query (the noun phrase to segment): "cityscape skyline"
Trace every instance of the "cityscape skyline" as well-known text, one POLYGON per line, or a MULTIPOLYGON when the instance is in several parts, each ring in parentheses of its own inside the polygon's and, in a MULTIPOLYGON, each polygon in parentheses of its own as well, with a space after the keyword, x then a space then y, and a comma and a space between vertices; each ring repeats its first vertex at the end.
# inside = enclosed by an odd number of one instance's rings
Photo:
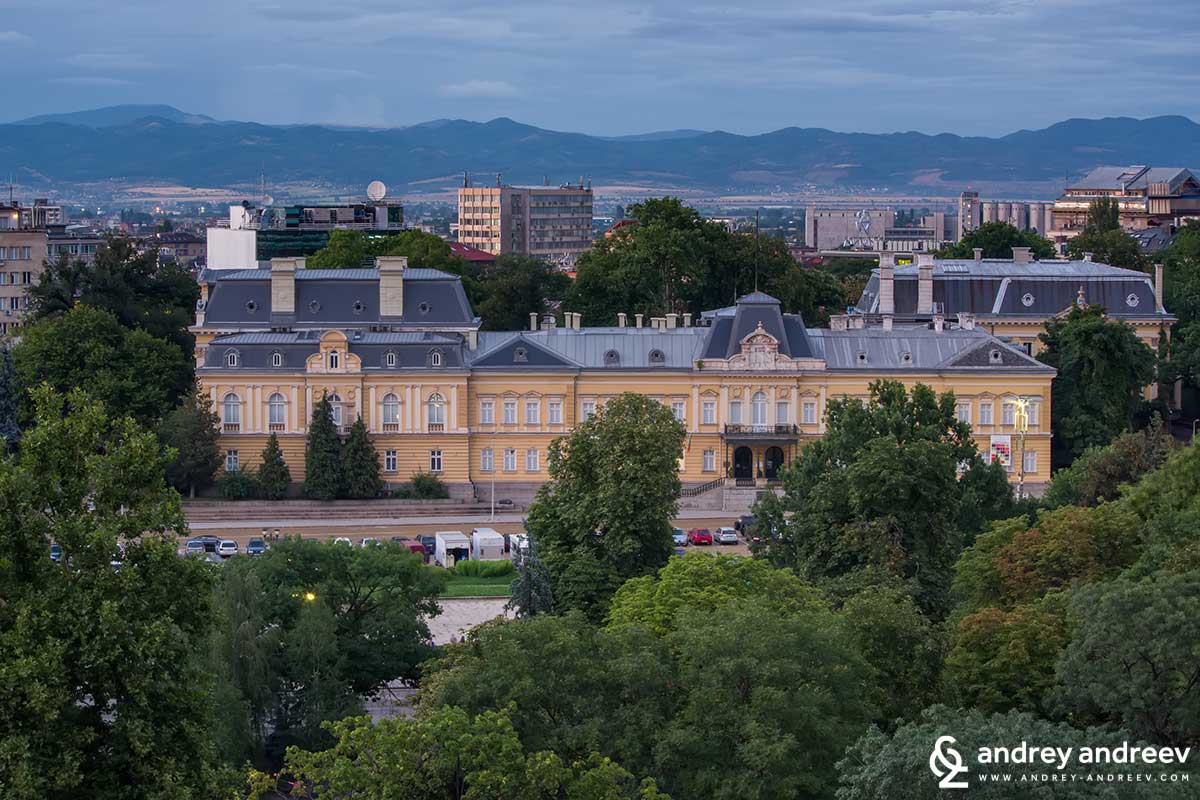
POLYGON ((213 117, 284 123, 402 126, 437 118, 491 119, 502 115, 540 126, 612 136, 687 128, 749 133, 795 126, 862 132, 922 131, 994 136, 1047 125, 1067 117, 1197 115, 1178 99, 1195 93, 1200 7, 1178 6, 1168 38, 1155 17, 1134 15, 1115 3, 927 2, 868 1, 851 4, 810 3, 799 9, 774 2, 749 2, 734 13, 719 3, 618 5, 581 11, 522 2, 495 6, 454 2, 432 13, 409 3, 361 3, 345 10, 302 1, 284 8, 235 6, 222 2, 196 8, 174 3, 96 8, 77 2, 48 8, 13 6, 0 24, 0 40, 11 57, 12 78, 3 121, 74 108, 162 100, 213 117), (66 56, 49 65, 34 56, 51 45, 66 56), (181 31, 205 44, 203 48, 179 48, 181 31))

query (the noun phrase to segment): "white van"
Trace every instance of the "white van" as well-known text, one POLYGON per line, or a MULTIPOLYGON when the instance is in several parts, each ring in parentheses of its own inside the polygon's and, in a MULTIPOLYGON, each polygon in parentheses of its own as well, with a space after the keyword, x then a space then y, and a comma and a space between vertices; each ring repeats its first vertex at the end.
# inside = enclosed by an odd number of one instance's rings
POLYGON ((504 537, 493 529, 484 527, 473 529, 471 533, 471 558, 475 560, 500 560, 504 558, 504 537))
POLYGON ((458 560, 470 560, 471 543, 467 536, 460 531, 437 531, 435 535, 435 547, 434 560, 437 565, 451 569, 458 560))

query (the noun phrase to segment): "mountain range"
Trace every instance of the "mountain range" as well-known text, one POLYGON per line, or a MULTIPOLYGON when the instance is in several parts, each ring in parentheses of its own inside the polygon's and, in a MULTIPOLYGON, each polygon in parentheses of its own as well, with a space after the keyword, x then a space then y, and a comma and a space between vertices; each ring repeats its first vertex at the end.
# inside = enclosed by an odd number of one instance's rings
POLYGON ((1200 165, 1200 125, 1185 117, 1070 119, 1039 130, 1021 130, 998 138, 903 132, 885 134, 843 133, 820 128, 791 127, 752 136, 718 131, 677 130, 618 137, 605 137, 543 129, 500 117, 486 122, 440 120, 399 128, 364 128, 223 121, 165 106, 138 105, 38 116, 0 126, 0 173, 10 171, 24 184, 49 186, 98 182, 165 183, 212 187, 254 183, 263 170, 273 182, 318 181, 350 186, 380 178, 394 188, 452 186, 468 171, 489 184, 498 172, 510 183, 565 182, 588 176, 599 184, 710 191, 795 190, 818 187, 955 190, 978 183, 1036 184, 1072 178, 1099 164, 1200 165))

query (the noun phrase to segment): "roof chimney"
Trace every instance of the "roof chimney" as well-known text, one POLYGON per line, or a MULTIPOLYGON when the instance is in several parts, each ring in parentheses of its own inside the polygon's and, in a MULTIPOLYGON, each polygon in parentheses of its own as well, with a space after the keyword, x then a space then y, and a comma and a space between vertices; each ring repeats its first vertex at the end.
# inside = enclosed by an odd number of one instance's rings
POLYGON ((404 297, 403 279, 408 259, 404 256, 379 256, 374 260, 379 273, 379 288, 380 320, 399 320, 403 317, 404 297))
POLYGON ((644 315, 641 313, 636 313, 635 316, 635 327, 639 329, 643 327, 643 323, 644 315))
POLYGON ((683 315, 683 327, 688 328, 692 327, 692 316, 691 312, 685 312, 683 315))
POLYGON ((973 257, 976 262, 981 262, 983 258, 983 248, 979 247, 975 247, 973 250, 973 257))
POLYGON ((830 316, 830 329, 834 331, 843 331, 847 330, 847 315, 841 314, 830 316))
POLYGON ((1032 260, 1031 247, 1012 247, 1013 259, 1013 263, 1028 263, 1032 260))
POLYGON ((582 316, 581 312, 572 312, 573 320, 573 327, 576 331, 581 329, 581 324, 582 316))
POLYGON ((667 329, 676 329, 678 322, 678 314, 674 313, 668 313, 666 316, 666 325, 667 329))
POLYGON ((1083 252, 1083 261, 1088 262, 1092 262, 1094 254, 1091 252, 1083 252))
POLYGON ((960 329, 965 330, 975 330, 975 316, 973 313, 959 312, 957 314, 960 329))
POLYGON ((885 261, 882 257, 879 270, 878 307, 879 313, 886 315, 894 314, 895 309, 894 294, 894 256, 885 261))
POLYGON ((295 317, 295 274, 298 269, 304 269, 305 259, 301 258, 272 258, 270 264, 271 316, 273 321, 289 322, 295 317))
POLYGON ((618 327, 623 328, 627 326, 627 312, 619 312, 617 315, 617 319, 618 327))
POLYGON ((538 312, 532 310, 529 314, 529 330, 534 331, 538 330, 538 312))
POLYGON ((884 314, 882 318, 882 329, 886 332, 891 332, 893 329, 893 321, 894 319, 892 314, 884 314))
POLYGON ((927 315, 933 313, 933 255, 922 253, 917 255, 918 261, 918 290, 917 315, 927 315))
POLYGON ((542 318, 542 328, 552 332, 557 328, 556 317, 554 314, 544 314, 542 318))
POLYGON ((944 331, 944 314, 938 313, 933 315, 933 327, 936 332, 940 333, 944 331))
POLYGON ((1154 265, 1154 282, 1156 310, 1160 313, 1165 313, 1165 308, 1163 304, 1164 276, 1164 264, 1160 262, 1154 265))

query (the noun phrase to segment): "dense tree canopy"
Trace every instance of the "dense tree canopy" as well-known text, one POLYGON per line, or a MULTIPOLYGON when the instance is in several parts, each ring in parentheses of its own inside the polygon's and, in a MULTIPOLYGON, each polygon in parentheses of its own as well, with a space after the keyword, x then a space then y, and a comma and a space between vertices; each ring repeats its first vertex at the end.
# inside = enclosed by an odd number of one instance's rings
POLYGON ((1085 228, 1068 243, 1068 255, 1073 258, 1083 258, 1086 253, 1091 253, 1094 261, 1130 269, 1145 270, 1148 266, 1148 260, 1142 253, 1138 242, 1120 227, 1118 202, 1113 198, 1101 198, 1090 203, 1085 228))
POLYGON ((331 230, 327 246, 306 258, 305 267, 312 269, 334 269, 372 266, 375 256, 407 256, 410 267, 419 267, 440 269, 451 268, 456 270, 461 268, 461 259, 453 255, 448 243, 439 236, 414 229, 393 233, 383 233, 342 230, 331 230))
POLYGON ((628 578, 652 573, 664 564, 671 551, 670 521, 676 510, 680 487, 678 464, 684 441, 684 427, 663 404, 639 394, 625 393, 607 402, 566 437, 556 439, 549 448, 549 481, 540 488, 528 515, 527 528, 539 547, 539 554, 550 573, 556 607, 562 610, 581 609, 596 621, 602 618, 611 594, 628 578))
POLYGON ((1105 317, 1103 308, 1093 305, 1074 305, 1065 316, 1049 320, 1039 338, 1045 347, 1037 358, 1059 371, 1052 385, 1053 460, 1057 466, 1067 466, 1090 446, 1107 444, 1130 428, 1143 405, 1142 390, 1154 378, 1154 354, 1127 323, 1105 317))
POLYGON ((570 277, 554 265, 540 259, 520 254, 502 254, 491 264, 478 269, 468 269, 468 279, 476 283, 479 300, 475 305, 475 312, 482 318, 484 330, 520 330, 528 326, 528 315, 532 312, 544 313, 552 310, 551 305, 561 302, 566 296, 571 283, 570 277))
POLYGON ((1116 498, 1122 485, 1135 483, 1142 477, 1160 466, 1176 448, 1176 442, 1164 425, 1161 417, 1156 415, 1147 429, 1122 434, 1107 445, 1089 447, 1070 467, 1056 472, 1043 497, 1044 504, 1051 508, 1063 505, 1093 506, 1116 498))
POLYGON ((965 234, 960 241, 940 250, 937 254, 943 258, 973 258, 975 248, 982 248, 984 258, 995 259, 1013 259, 1013 247, 1029 247, 1034 258, 1041 260, 1054 258, 1056 254, 1054 244, 1034 231, 1022 231, 1007 222, 995 221, 982 223, 978 228, 965 234))
POLYGON ((63 800, 83 796, 111 800, 174 798, 202 800, 216 796, 216 760, 208 736, 208 679, 198 669, 200 652, 210 629, 210 575, 203 563, 177 557, 173 534, 186 529, 178 495, 164 483, 165 456, 156 438, 128 418, 110 419, 101 405, 77 390, 68 398, 43 388, 35 390, 36 424, 26 431, 18 457, 0 459, 0 501, 6 522, 0 529, 0 779, 4 796, 16 800, 63 800), (62 548, 58 563, 49 558, 51 542, 62 548))
POLYGON ((220 419, 212 410, 210 397, 199 389, 185 396, 183 403, 168 413, 159 427, 159 436, 163 443, 174 451, 166 472, 168 480, 178 491, 194 496, 196 492, 211 485, 215 474, 221 464, 222 456, 218 440, 220 419))

